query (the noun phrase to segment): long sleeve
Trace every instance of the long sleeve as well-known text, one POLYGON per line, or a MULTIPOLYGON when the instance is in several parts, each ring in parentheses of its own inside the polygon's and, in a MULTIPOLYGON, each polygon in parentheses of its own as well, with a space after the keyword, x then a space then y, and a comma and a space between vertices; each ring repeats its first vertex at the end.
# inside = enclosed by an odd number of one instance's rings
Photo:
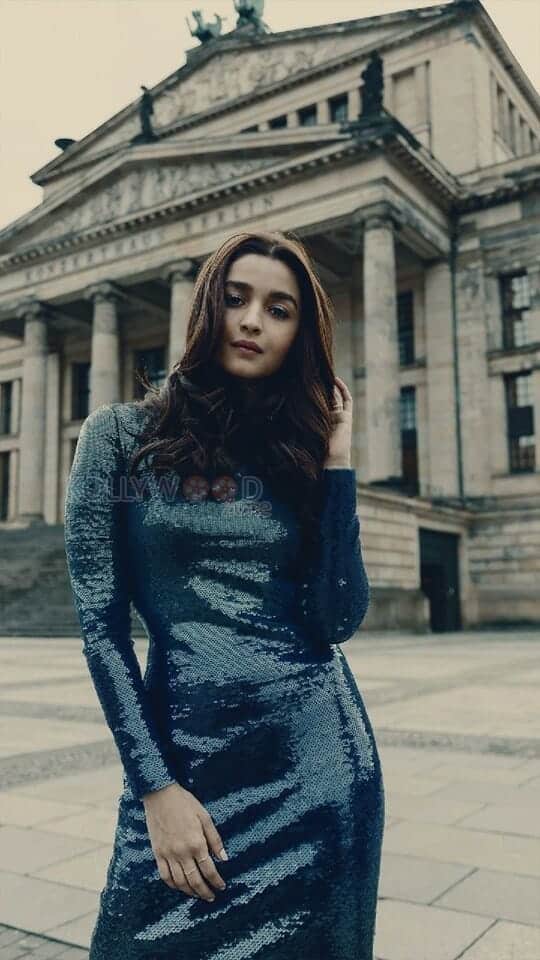
POLYGON ((144 794, 177 781, 165 757, 131 637, 129 576, 127 566, 127 551, 124 545, 119 477, 123 469, 123 458, 116 413, 111 405, 105 405, 92 412, 82 425, 68 482, 64 512, 65 550, 74 603, 81 627, 84 653, 94 686, 116 744, 133 795, 139 800, 144 794))
POLYGON ((299 585, 297 608, 300 621, 314 636, 329 644, 342 643, 351 637, 363 621, 368 608, 370 596, 369 584, 363 560, 360 538, 360 525, 356 510, 356 471, 352 468, 328 468, 323 470, 323 503, 320 520, 318 553, 309 562, 299 585))

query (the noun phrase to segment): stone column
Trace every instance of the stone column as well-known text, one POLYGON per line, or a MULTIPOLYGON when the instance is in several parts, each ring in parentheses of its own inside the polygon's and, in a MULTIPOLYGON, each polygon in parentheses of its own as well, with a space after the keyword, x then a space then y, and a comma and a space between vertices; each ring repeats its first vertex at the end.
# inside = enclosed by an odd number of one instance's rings
POLYGON ((118 307, 118 302, 124 295, 113 283, 105 282, 94 285, 87 289, 85 296, 92 301, 94 308, 91 349, 90 388, 90 412, 104 404, 120 401, 120 345, 118 307))
POLYGON ((46 305, 38 301, 33 301, 22 305, 17 312, 24 320, 24 339, 20 449, 19 518, 29 524, 44 522, 44 474, 45 462, 48 336, 47 327, 48 315, 46 305))
POLYGON ((463 459, 463 480, 465 496, 483 496, 491 494, 491 471, 489 433, 490 418, 489 407, 490 399, 487 352, 486 299, 483 260, 473 260, 464 255, 458 263, 456 283, 460 411, 463 459))
POLYGON ((394 240, 394 220, 385 209, 378 213, 367 216, 364 221, 363 279, 364 299, 364 344, 366 388, 367 482, 401 477, 400 393, 398 340, 396 298, 396 274, 394 240))
POLYGON ((198 265, 195 260, 187 258, 168 266, 166 273, 171 289, 169 340, 168 366, 169 372, 182 357, 185 352, 186 346, 187 329, 195 276, 198 265))
POLYGON ((454 376, 454 356, 452 314, 452 293, 450 268, 447 261, 441 261, 425 269, 424 278, 426 348, 427 422, 429 470, 425 493, 428 497, 447 496, 457 496, 459 492, 455 381, 454 376))

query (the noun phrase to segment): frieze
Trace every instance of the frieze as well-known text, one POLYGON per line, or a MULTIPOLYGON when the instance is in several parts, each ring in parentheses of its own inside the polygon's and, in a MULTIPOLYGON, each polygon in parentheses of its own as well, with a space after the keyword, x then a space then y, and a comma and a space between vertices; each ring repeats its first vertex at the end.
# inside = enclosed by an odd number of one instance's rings
POLYGON ((96 194, 71 209, 65 208, 56 216, 51 213, 52 221, 38 233, 33 233, 21 243, 21 248, 34 244, 40 240, 49 240, 76 235, 96 226, 123 219, 145 210, 167 204, 194 193, 222 185, 274 165, 281 158, 267 154, 263 157, 244 157, 230 160, 202 161, 136 167, 115 182, 106 186, 96 185, 96 194))
MULTIPOLYGON (((61 256, 47 262, 27 267, 3 278, 0 284, 0 292, 57 278, 113 262, 127 256, 133 256, 156 249, 170 240, 166 226, 147 228, 143 231, 95 245, 90 248, 61 256)), ((213 230, 229 225, 233 227, 238 222, 244 223, 254 217, 263 216, 272 210, 275 198, 270 193, 259 197, 245 198, 219 209, 211 210, 172 223, 175 242, 202 235, 213 230)))

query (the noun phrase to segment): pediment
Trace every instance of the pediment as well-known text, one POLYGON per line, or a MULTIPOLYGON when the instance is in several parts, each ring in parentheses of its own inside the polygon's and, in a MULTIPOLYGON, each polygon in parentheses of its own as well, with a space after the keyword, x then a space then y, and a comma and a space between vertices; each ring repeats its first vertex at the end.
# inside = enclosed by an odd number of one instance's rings
POLYGON ((112 168, 110 164, 87 183, 83 191, 78 190, 60 202, 52 200, 35 209, 0 234, 0 252, 20 253, 43 242, 83 235, 88 231, 127 220, 132 218, 223 186, 233 185, 245 178, 275 167, 292 156, 305 156, 311 152, 305 144, 294 150, 270 152, 266 149, 250 154, 229 148, 229 156, 223 156, 223 151, 203 156, 174 157, 134 161, 131 157, 112 168))
MULTIPOLYGON (((418 12, 416 17, 399 13, 265 35, 246 45, 231 33, 188 53, 197 54, 175 73, 153 88, 154 108, 152 122, 157 132, 165 131, 186 120, 225 104, 240 105, 246 98, 263 90, 275 88, 279 96, 279 85, 294 76, 307 75, 323 63, 326 67, 334 61, 338 67, 341 60, 353 51, 384 44, 405 29, 414 30, 432 20, 439 21, 446 5, 418 12)), ((131 141, 140 131, 137 100, 33 175, 35 182, 41 183, 77 168, 80 164, 131 141)))

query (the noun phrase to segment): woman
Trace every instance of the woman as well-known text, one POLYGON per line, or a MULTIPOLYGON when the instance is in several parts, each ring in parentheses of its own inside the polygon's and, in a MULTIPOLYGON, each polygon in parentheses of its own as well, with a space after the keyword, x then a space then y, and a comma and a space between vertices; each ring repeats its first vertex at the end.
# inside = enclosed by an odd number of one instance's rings
POLYGON ((347 385, 332 373, 332 306, 301 243, 290 234, 256 232, 232 235, 202 266, 193 289, 185 352, 160 390, 148 390, 144 401, 108 404, 92 412, 81 429, 65 501, 65 543, 70 576, 90 673, 122 761, 124 776, 113 849, 90 950, 90 960, 244 960, 294 960, 372 960, 384 812, 384 792, 378 752, 363 700, 339 644, 350 638, 365 617, 369 596, 356 511, 356 476, 351 464, 352 398, 347 385), (143 680, 130 638, 130 599, 146 627, 150 648, 143 680))

